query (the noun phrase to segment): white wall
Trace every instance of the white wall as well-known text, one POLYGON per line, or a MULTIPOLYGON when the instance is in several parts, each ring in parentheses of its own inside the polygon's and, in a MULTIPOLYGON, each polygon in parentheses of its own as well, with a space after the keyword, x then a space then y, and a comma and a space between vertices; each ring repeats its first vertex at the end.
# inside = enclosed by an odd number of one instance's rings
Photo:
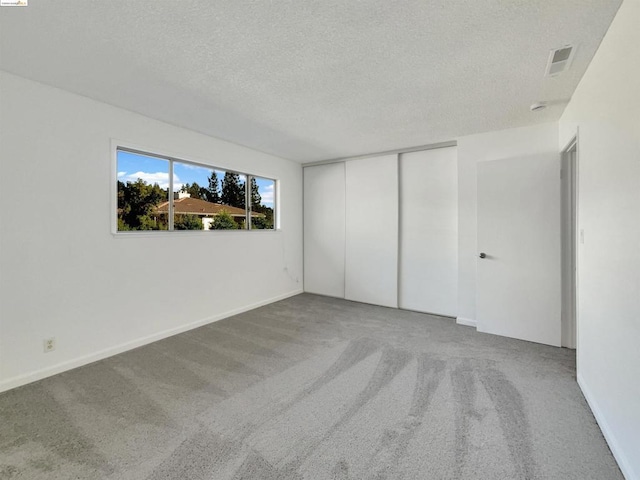
POLYGON ((584 231, 584 243, 578 246, 578 380, 627 479, 640 479, 640 307, 640 57, 637 49, 640 44, 640 0, 625 0, 560 121, 559 147, 563 148, 579 129, 578 152, 578 229, 584 231))
POLYGON ((476 285, 478 248, 477 243, 477 162, 511 159, 548 154, 558 155, 558 132, 557 123, 546 123, 533 126, 485 133, 457 138, 458 162, 458 200, 459 216, 458 243, 459 247, 458 258, 458 322, 471 325, 476 324, 476 285))
POLYGON ((385 155, 377 157, 346 161, 346 236, 345 259, 345 298, 356 301, 397 308, 398 252, 398 155, 385 155))
POLYGON ((308 292, 342 298, 345 296, 345 163, 341 163, 304 167, 304 289, 308 292))
POLYGON ((0 73, 0 206, 0 325, 0 391, 233 313, 299 292, 302 285, 302 178, 301 165, 143 117, 136 114, 8 74, 0 73), (280 180, 281 232, 190 232, 118 238, 111 234, 112 204, 112 180, 111 137, 190 160, 195 160, 280 180), (57 338, 57 350, 43 354, 43 338, 57 338))

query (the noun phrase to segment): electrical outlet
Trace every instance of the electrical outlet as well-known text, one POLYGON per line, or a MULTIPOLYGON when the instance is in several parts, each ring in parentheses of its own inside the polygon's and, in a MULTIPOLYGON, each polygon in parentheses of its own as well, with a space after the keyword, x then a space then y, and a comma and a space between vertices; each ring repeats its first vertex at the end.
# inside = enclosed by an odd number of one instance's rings
POLYGON ((47 353, 55 350, 56 346, 56 342, 54 337, 53 337, 46 339, 43 341, 44 353, 47 353))

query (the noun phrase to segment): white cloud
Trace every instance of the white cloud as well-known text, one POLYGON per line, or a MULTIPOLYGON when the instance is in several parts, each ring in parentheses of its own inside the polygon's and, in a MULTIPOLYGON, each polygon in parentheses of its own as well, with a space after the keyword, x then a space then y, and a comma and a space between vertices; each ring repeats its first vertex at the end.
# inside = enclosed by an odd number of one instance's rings
POLYGON ((179 164, 180 167, 190 170, 198 170, 206 167, 202 167, 190 164, 189 163, 175 162, 174 165, 179 164))
MULTIPOLYGON (((127 182, 134 182, 141 179, 147 183, 152 185, 156 183, 162 188, 165 189, 169 186, 169 172, 144 172, 140 171, 128 175, 124 172, 118 172, 118 177, 127 182)), ((183 186, 178 176, 174 174, 174 190, 178 190, 183 186)))
POLYGON ((260 190, 261 200, 262 198, 262 203, 268 206, 272 206, 274 202, 274 184, 271 184, 260 190))

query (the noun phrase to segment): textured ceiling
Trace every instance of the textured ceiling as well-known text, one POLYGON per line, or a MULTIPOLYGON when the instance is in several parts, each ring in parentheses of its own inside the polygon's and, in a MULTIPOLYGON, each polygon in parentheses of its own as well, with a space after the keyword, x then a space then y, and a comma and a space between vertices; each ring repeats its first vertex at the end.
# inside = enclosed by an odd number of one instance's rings
POLYGON ((63 1, 31 0, 28 7, 0 7, 0 69, 156 118, 286 158, 304 162, 390 150, 450 140, 463 135, 558 120, 622 0, 340 0, 235 1, 223 0, 67 0, 63 1), (543 78, 549 50, 569 43, 579 45, 572 69, 556 78, 543 78), (528 106, 539 99, 553 102, 547 110, 531 113, 528 106))

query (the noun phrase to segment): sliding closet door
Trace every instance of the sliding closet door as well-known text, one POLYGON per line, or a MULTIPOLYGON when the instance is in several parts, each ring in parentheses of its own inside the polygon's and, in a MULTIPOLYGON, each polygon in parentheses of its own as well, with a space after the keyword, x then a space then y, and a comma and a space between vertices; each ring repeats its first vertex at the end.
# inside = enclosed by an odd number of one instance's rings
POLYGON ((400 158, 400 255, 399 282, 399 304, 401 308, 455 317, 457 313, 457 272, 458 268, 457 159, 456 146, 403 154, 400 158))
POLYGON ((337 163, 304 168, 304 289, 308 292, 344 298, 345 290, 345 163, 337 163))
POLYGON ((397 308, 398 249, 398 168, 397 155, 388 155, 346 162, 346 238, 345 297, 351 300, 397 308))

